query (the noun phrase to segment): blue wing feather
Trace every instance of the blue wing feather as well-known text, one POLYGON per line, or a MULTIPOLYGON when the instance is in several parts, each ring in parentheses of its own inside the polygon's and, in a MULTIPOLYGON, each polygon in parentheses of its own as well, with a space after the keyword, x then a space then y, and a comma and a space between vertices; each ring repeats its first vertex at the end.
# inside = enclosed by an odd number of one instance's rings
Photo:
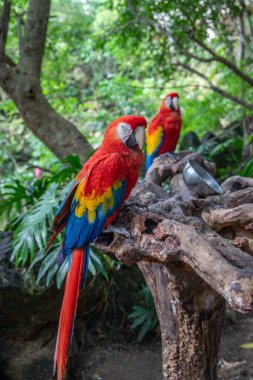
POLYGON ((161 147, 163 143, 164 139, 164 135, 163 133, 159 143, 156 148, 151 154, 151 155, 146 154, 146 169, 147 171, 152 164, 155 157, 156 158, 161 147))
POLYGON ((95 219, 91 224, 88 220, 86 211, 81 217, 77 217, 75 213, 76 208, 78 205, 78 201, 74 198, 72 202, 71 209, 70 213, 67 220, 65 236, 61 251, 60 250, 59 256, 64 259, 68 255, 71 253, 74 248, 79 248, 85 245, 87 246, 90 242, 94 241, 101 231, 106 222, 107 218, 111 216, 123 203, 126 191, 126 180, 121 181, 121 185, 119 189, 112 188, 112 194, 113 202, 111 202, 112 206, 110 207, 103 207, 103 203, 100 203, 96 210, 96 215, 95 219))
POLYGON ((73 190, 74 189, 75 189, 78 184, 78 181, 74 180, 76 181, 72 181, 68 187, 68 189, 64 198, 58 207, 56 211, 56 216, 59 215, 65 205, 67 200, 71 194, 73 190))

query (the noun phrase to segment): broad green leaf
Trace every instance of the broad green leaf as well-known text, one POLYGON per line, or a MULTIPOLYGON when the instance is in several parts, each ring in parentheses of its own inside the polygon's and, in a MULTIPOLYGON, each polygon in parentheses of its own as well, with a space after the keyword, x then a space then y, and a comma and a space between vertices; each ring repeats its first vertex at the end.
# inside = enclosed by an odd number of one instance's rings
POLYGON ((253 342, 251 343, 246 343, 239 346, 242 348, 249 349, 253 349, 253 342))

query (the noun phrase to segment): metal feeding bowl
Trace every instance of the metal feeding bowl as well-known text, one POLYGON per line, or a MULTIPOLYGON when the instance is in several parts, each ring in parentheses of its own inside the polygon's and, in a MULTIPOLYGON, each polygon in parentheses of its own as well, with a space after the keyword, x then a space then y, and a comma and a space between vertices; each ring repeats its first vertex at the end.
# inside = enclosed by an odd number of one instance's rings
POLYGON ((183 173, 184 181, 196 194, 201 195, 208 195, 212 193, 215 193, 220 195, 223 194, 223 190, 214 178, 201 166, 194 160, 188 160, 184 168, 183 173))

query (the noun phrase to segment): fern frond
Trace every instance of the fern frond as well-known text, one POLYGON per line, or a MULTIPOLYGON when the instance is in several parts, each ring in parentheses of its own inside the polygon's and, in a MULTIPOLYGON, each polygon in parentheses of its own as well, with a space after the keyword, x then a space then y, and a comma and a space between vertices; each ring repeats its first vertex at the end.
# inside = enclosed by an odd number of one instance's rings
POLYGON ((25 265, 27 261, 31 262, 36 252, 43 249, 45 247, 47 239, 47 232, 53 218, 55 210, 58 204, 56 195, 58 184, 52 183, 34 206, 32 206, 30 213, 25 216, 14 233, 14 238, 13 242, 14 246, 13 257, 17 266, 20 264, 25 265))

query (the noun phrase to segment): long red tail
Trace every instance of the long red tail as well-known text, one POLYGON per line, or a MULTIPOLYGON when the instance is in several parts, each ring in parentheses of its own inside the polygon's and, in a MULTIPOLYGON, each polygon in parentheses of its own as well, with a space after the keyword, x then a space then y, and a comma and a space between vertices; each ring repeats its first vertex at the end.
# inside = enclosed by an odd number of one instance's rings
POLYGON ((76 311, 77 306, 77 302, 79 294, 80 284, 84 273, 83 268, 85 258, 85 255, 88 255, 88 251, 84 252, 84 248, 78 248, 73 251, 70 269, 67 275, 66 280, 64 295, 61 311, 56 345, 54 360, 54 373, 57 372, 57 380, 63 380, 65 375, 68 354, 72 333, 73 327, 76 311))

